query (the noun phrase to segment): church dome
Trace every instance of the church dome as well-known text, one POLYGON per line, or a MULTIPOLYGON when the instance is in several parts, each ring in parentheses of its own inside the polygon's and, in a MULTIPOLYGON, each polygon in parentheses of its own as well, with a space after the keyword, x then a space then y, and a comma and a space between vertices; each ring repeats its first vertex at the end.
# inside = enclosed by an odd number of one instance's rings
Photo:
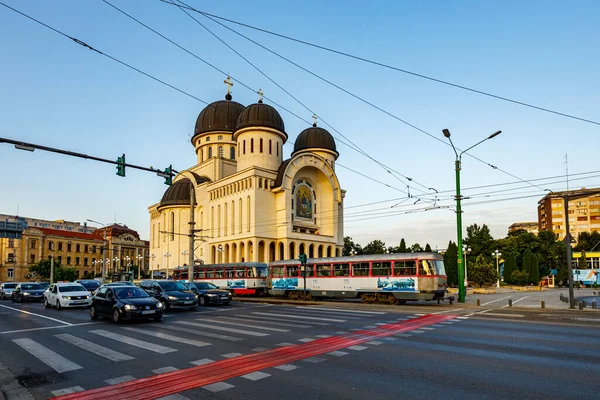
POLYGON ((279 113, 272 107, 259 101, 260 102, 247 106, 239 116, 237 122, 236 131, 250 127, 266 127, 278 130, 287 137, 283 120, 279 113))
POLYGON ((318 127, 314 124, 313 126, 302 131, 296 139, 294 146, 294 150, 293 155, 299 151, 312 148, 329 150, 333 152, 338 156, 340 156, 336 149, 336 144, 332 135, 325 129, 318 127))
POLYGON ((173 206, 177 205, 184 206, 190 206, 190 191, 192 187, 192 182, 187 178, 185 179, 181 179, 173 183, 165 192, 159 204, 159 208, 167 206, 173 206))
POLYGON ((211 103, 200 112, 196 122, 194 136, 192 142, 196 136, 206 132, 217 131, 228 131, 232 133, 234 132, 238 118, 244 109, 244 106, 237 102, 233 101, 231 95, 227 94, 226 100, 222 100, 211 103))

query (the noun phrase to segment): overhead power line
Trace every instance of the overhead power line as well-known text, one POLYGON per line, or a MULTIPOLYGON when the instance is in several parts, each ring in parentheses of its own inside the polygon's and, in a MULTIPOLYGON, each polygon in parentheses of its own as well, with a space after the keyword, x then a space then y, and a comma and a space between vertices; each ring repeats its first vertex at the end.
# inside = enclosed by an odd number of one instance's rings
MULTIPOLYGON (((570 114, 558 111, 502 96, 463 85, 458 84, 412 71, 401 68, 395 66, 331 48, 306 41, 258 27, 198 10, 186 4, 187 9, 201 14, 207 16, 225 21, 251 29, 292 41, 322 50, 360 61, 406 74, 438 83, 456 88, 500 100, 523 106, 545 112, 596 125, 600 125, 600 122, 580 117, 570 114)), ((173 5, 179 6, 167 0, 161 0, 162 2, 173 5)))

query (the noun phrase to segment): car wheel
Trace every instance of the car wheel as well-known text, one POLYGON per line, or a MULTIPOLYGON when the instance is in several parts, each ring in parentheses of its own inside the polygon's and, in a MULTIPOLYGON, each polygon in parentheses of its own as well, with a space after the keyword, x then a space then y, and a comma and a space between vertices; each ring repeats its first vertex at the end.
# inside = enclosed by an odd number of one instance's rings
POLYGON ((11 300, 13 303, 17 301, 16 300, 14 296, 11 296, 11 300))
POLYGON ((62 307, 61 305, 60 300, 57 299, 56 304, 56 309, 60 311, 61 309, 62 311, 62 307))
POLYGON ((119 323, 121 319, 120 314, 118 309, 114 309, 112 315, 112 319, 114 323, 119 323))
POLYGON ((46 308, 50 308, 48 307, 50 306, 46 297, 44 297, 43 304, 44 302, 44 307, 46 308))
POLYGON ((170 306, 169 302, 165 299, 161 299, 160 301, 162 302, 165 308, 165 312, 166 311, 170 310, 170 306))
POLYGON ((206 304, 206 298, 204 296, 200 296, 198 300, 200 306, 205 306, 206 304))
POLYGON ((98 315, 94 306, 91 306, 90 311, 90 317, 92 320, 96 320, 98 319, 98 315))

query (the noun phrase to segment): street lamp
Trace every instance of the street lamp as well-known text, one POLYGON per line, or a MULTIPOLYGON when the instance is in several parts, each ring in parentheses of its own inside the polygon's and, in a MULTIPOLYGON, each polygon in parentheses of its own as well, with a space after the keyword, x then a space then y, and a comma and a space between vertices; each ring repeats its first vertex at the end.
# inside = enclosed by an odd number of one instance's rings
POLYGON ((163 255, 167 258, 167 265, 166 270, 167 280, 169 277, 169 259, 171 256, 172 255, 168 252, 163 255))
POLYGON ((357 255, 357 251, 354 249, 353 248, 350 252, 351 257, 352 256, 356 256, 357 255))
POLYGON ((493 253, 492 254, 496 259, 497 275, 498 273, 497 288, 501 287, 500 286, 500 282, 499 267, 499 257, 503 254, 499 251, 497 250, 493 253))
POLYGON ((222 253, 224 250, 222 245, 220 243, 217 248, 217 250, 219 253, 219 263, 223 262, 222 261, 222 253))
POLYGON ((136 258, 137 258, 138 266, 138 279, 141 279, 141 265, 143 262, 144 257, 143 254, 139 254, 136 258))
MULTIPOLYGON (((101 225, 104 227, 104 233, 103 237, 104 241, 103 252, 103 260, 106 259, 107 243, 107 225, 97 221, 89 219, 86 221, 101 225)), ((106 264, 104 261, 103 263, 102 274, 101 282, 104 284, 106 279, 106 264)))
POLYGON ((467 255, 471 253, 472 249, 466 245, 463 245, 462 250, 463 248, 463 253, 465 261, 464 270, 464 276, 465 288, 469 287, 468 286, 468 274, 467 272, 468 270, 467 255))
POLYGON ((464 281, 463 257, 462 228, 462 217, 460 187, 460 180, 461 160, 462 154, 468 151, 487 140, 494 138, 501 133, 501 131, 497 131, 486 138, 473 145, 460 153, 458 153, 450 137, 451 135, 448 129, 443 129, 443 133, 446 138, 448 138, 456 156, 455 164, 456 186, 456 197, 457 208, 456 212, 457 216, 457 230, 458 252, 457 262, 458 264, 458 301, 464 303, 465 301, 466 293, 464 281))

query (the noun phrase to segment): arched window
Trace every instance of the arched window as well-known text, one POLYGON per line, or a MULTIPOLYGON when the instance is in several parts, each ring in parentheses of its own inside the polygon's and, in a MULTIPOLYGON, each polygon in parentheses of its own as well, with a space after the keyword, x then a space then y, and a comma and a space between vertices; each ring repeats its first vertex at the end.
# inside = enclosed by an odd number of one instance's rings
POLYGON ((175 225, 174 216, 174 212, 171 212, 170 215, 170 231, 171 241, 175 240, 174 239, 174 231, 175 225))
POLYGON ((260 138, 259 149, 260 153, 263 153, 263 138, 260 138))
POLYGON ((232 200, 231 205, 231 211, 232 213, 231 218, 231 229, 232 235, 235 235, 235 201, 232 200))
POLYGON ((254 151, 254 140, 255 139, 251 138, 250 145, 250 152, 253 153, 254 151))
POLYGON ((279 142, 277 142, 276 149, 277 152, 276 155, 279 156, 279 142))
POLYGON ((224 153, 223 146, 219 146, 218 149, 218 156, 219 158, 223 158, 224 157, 224 153))
POLYGON ((245 156, 246 152, 246 142, 244 139, 243 144, 243 153, 245 156))
POLYGON ((248 196, 247 199, 247 232, 250 232, 251 228, 250 224, 251 222, 251 203, 250 196, 248 196))
POLYGON ((232 145, 232 147, 230 147, 230 158, 231 160, 235 160, 235 149, 232 145))
POLYGON ((212 157, 212 149, 210 146, 208 149, 208 159, 211 159, 212 157))
POLYGON ((269 139, 269 154, 272 154, 272 141, 273 140, 269 139))

